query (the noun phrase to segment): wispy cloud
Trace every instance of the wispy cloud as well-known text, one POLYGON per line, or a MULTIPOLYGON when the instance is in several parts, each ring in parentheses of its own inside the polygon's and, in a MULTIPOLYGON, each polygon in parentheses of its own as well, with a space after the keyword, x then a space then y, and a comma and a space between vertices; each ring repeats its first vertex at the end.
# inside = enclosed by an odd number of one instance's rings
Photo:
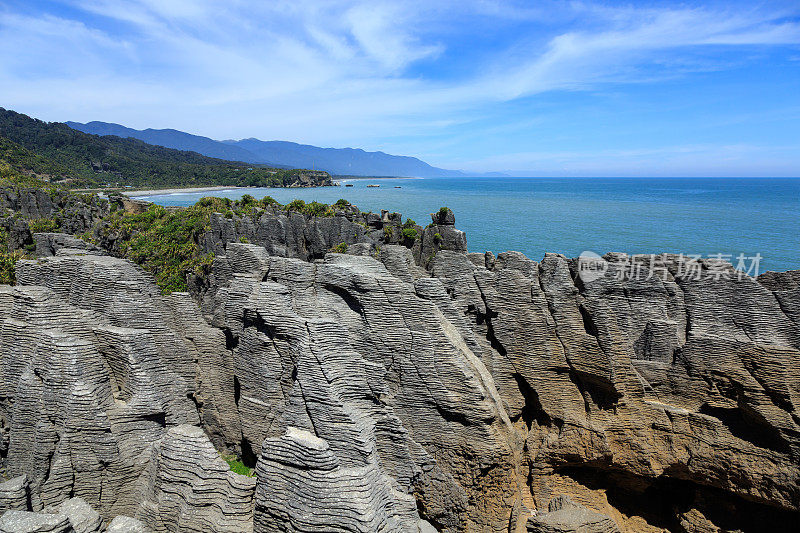
MULTIPOLYGON (((110 120, 136 127, 174 127, 216 137, 282 138, 328 145, 353 145, 390 151, 395 147, 425 153, 431 134, 448 135, 457 125, 464 130, 492 113, 497 106, 556 91, 593 91, 611 84, 635 84, 731 68, 724 50, 793 47, 800 45, 799 9, 784 6, 710 5, 695 7, 637 7, 575 2, 538 3, 535 7, 508 1, 428 2, 344 1, 213 2, 209 0, 64 0, 60 5, 32 2, 20 7, 0 7, 0 104, 53 120, 110 120)), ((473 137, 472 145, 450 148, 467 154, 484 150, 473 137)), ((442 160, 467 160, 453 152, 442 160)), ((509 168, 482 152, 485 161, 509 168)))

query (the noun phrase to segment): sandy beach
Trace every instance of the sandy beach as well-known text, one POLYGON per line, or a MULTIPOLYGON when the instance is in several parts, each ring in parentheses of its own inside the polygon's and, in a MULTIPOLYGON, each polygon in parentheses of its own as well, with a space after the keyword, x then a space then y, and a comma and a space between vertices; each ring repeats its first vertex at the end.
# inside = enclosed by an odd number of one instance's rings
POLYGON ((131 197, 153 196, 170 194, 181 193, 208 192, 226 190, 247 189, 247 187, 225 186, 214 186, 212 187, 177 188, 150 190, 128 190, 124 191, 124 195, 131 197))

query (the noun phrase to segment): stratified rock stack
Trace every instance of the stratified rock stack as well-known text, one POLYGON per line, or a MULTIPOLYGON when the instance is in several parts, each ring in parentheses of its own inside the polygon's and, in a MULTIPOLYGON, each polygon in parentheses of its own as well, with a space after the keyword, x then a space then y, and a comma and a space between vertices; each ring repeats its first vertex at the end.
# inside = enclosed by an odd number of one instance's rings
MULTIPOLYGON (((520 470, 522 436, 513 429, 486 369, 462 337, 465 325, 451 322, 439 307, 449 303, 432 301, 437 290, 441 300, 447 296, 436 279, 416 287, 391 275, 382 264, 370 257, 329 254, 322 263, 314 264, 292 259, 268 257, 254 245, 230 244, 225 257, 217 257, 214 268, 217 283, 226 272, 231 282, 216 293, 215 325, 231 330, 240 394, 239 401, 244 438, 254 446, 266 437, 281 438, 288 426, 302 428, 326 440, 343 466, 364 468, 364 458, 376 454, 405 494, 416 493, 423 517, 447 530, 508 528, 531 500, 524 493, 525 473, 520 470), (377 444, 360 450, 363 439, 377 444), (344 421, 352 420, 352 431, 344 421)), ((452 309, 446 309, 455 321, 458 317, 452 309)))
POLYGON ((0 222, 7 213, 21 216, 21 221, 58 217, 64 230, 72 234, 80 234, 90 229, 99 220, 109 212, 108 202, 93 195, 78 195, 66 190, 53 189, 47 190, 31 187, 12 187, 2 186, 0 190, 0 222))
POLYGON ((4 466, 9 476, 27 475, 31 510, 59 504, 71 496, 79 496, 108 519, 119 514, 135 515, 142 500, 138 491, 153 448, 167 435, 167 428, 183 424, 210 424, 208 432, 223 450, 227 443, 239 445, 241 432, 233 398, 233 380, 225 358, 225 337, 221 331, 205 326, 188 295, 160 296, 150 277, 127 261, 102 256, 66 256, 19 263, 17 270, 20 287, 0 286, 0 385, 2 389, 1 411, 6 431, 4 466))
POLYGON ((27 476, 24 474, 4 482, 0 483, 0 515, 10 510, 16 510, 23 511, 28 510, 30 505, 29 500, 29 490, 27 476))
POLYGON ((378 459, 374 456, 358 462, 342 461, 326 440, 315 436, 306 430, 288 427, 284 437, 265 439, 258 471, 259 482, 255 527, 260 531, 332 532, 340 531, 365 532, 379 531, 394 532, 418 531, 419 519, 413 497, 396 486, 396 481, 381 470, 378 459))
POLYGON ((194 294, 161 295, 150 276, 128 262, 82 246, 70 236, 43 233, 36 238, 46 258, 18 263, 16 287, 0 286, 0 458, 7 481, 0 483, 0 531, 130 531, 533 532, 794 531, 800 517, 800 279, 798 272, 764 274, 756 281, 713 259, 686 267, 683 257, 607 255, 588 271, 580 261, 549 253, 538 263, 517 252, 466 254, 466 237, 455 228, 452 211, 441 209, 414 245, 404 241, 399 214, 363 214, 352 208, 328 218, 267 211, 248 219, 217 217, 202 245, 217 254, 208 277, 193 285, 194 294), (234 455, 254 471, 255 478, 231 472, 221 454, 234 455), (327 252, 341 238, 348 254, 327 252), (245 234, 256 245, 234 242, 245 234))
POLYGON ((253 500, 256 482, 254 478, 234 473, 214 448, 201 428, 188 425, 180 425, 169 430, 160 442, 153 446, 147 468, 141 477, 138 493, 141 498, 136 517, 156 532, 207 531, 238 533, 252 531, 253 500))
POLYGON ((428 266, 440 250, 452 251, 462 254, 467 252, 467 244, 465 232, 455 229, 455 215, 449 208, 443 207, 437 212, 431 214, 432 223, 425 228, 422 235, 417 257, 417 261, 420 265, 428 266))

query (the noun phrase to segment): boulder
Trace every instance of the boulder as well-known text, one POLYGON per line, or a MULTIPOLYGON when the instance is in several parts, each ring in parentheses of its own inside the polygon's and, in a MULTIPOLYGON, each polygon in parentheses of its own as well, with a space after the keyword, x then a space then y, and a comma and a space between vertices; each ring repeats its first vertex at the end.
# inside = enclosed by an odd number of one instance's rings
POLYGON ((122 515, 118 515, 112 520, 107 528, 106 527, 105 533, 151 533, 151 530, 145 526, 142 522, 136 519, 122 515))
POLYGON ((69 518, 65 515, 57 514, 37 513, 26 511, 18 511, 13 510, 5 512, 0 519, 0 532, 5 533, 76 533, 70 523, 69 518))
POLYGON ((103 521, 98 512, 92 509, 83 499, 76 497, 64 501, 60 505, 46 508, 43 512, 52 514, 67 516, 72 527, 75 533, 95 533, 103 530, 103 521))
POLYGON ((606 515, 592 511, 581 505, 574 502, 567 496, 562 495, 552 499, 548 506, 548 512, 538 514, 529 518, 527 524, 528 533, 621 533, 614 521, 606 515))
POLYGON ((22 474, 7 481, 0 483, 0 514, 10 510, 25 511, 30 509, 28 480, 26 475, 22 474))

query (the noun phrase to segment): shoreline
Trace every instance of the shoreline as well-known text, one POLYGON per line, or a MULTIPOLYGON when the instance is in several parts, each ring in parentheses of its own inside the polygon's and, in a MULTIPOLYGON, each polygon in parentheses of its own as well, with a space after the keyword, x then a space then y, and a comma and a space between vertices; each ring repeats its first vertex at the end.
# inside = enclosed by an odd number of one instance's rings
MULTIPOLYGON (((200 192, 210 192, 226 190, 243 190, 263 188, 263 187, 220 186, 210 186, 206 187, 178 188, 150 189, 142 190, 128 189, 120 192, 130 197, 142 197, 157 196, 173 194, 184 194, 200 192)), ((398 179, 409 180, 424 179, 426 178, 406 177, 387 177, 349 177, 341 179, 332 178, 333 183, 344 183, 350 181, 355 181, 385 179, 398 179)), ((264 187, 266 188, 290 188, 292 187, 264 187)), ((306 188, 318 188, 316 187, 303 187, 306 188)))
POLYGON ((160 189, 138 190, 127 190, 122 193, 130 197, 155 196, 174 194, 190 193, 201 192, 209 192, 227 190, 249 189, 249 187, 229 186, 212 186, 208 187, 176 188, 160 189))

